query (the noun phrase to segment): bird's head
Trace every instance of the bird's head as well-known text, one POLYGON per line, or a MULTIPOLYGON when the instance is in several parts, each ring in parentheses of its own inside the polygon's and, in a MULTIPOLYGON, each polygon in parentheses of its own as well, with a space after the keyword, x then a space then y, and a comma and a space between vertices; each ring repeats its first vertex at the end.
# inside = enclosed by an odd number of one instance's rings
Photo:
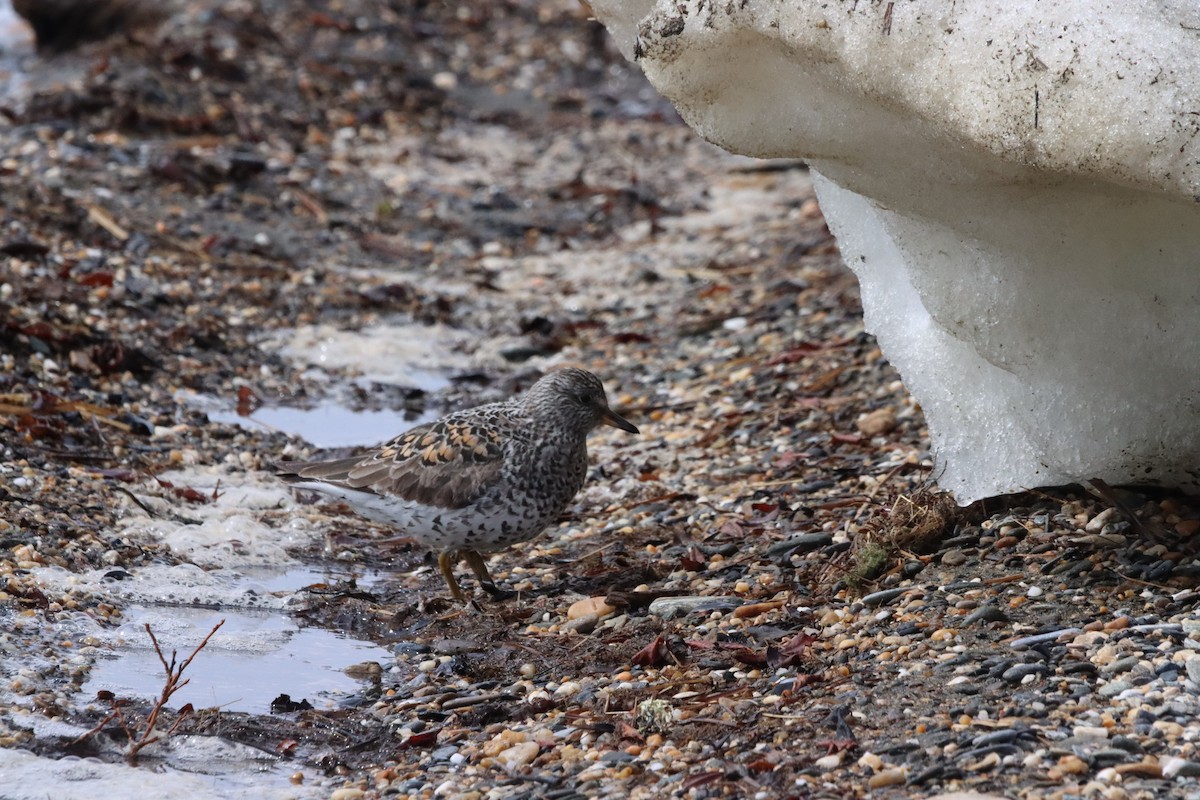
POLYGON ((568 367, 548 374, 535 383, 523 399, 524 406, 535 416, 546 418, 565 417, 573 429, 585 434, 602 423, 632 433, 639 433, 638 428, 610 409, 604 388, 599 379, 591 373, 581 369, 568 367))

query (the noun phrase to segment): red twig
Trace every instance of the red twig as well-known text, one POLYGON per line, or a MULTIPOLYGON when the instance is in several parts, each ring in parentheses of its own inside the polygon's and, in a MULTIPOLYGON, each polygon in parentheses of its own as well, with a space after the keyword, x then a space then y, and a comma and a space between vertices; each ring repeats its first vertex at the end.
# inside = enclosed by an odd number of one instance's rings
POLYGON ((165 673, 165 678, 160 697, 154 702, 138 736, 130 725, 123 710, 125 702, 113 696, 110 700, 112 710, 92 729, 78 737, 72 744, 78 744, 92 737, 114 720, 120 724, 129 741, 129 747, 126 757, 131 766, 136 766, 140 751, 150 745, 174 734, 194 710, 190 703, 180 709, 176 718, 165 734, 156 731, 156 726, 160 715, 174 694, 191 681, 182 677, 184 672, 226 620, 220 620, 182 663, 177 663, 177 652, 173 650, 169 663, 149 624, 144 625, 165 673))

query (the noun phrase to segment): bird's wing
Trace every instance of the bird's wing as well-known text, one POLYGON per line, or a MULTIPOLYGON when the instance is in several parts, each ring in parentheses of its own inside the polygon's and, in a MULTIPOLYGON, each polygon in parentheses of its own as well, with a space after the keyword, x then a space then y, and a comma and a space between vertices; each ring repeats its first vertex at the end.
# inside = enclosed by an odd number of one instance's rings
POLYGON ((488 484, 497 478, 502 467, 505 441, 511 430, 511 421, 503 415, 495 415, 482 425, 478 417, 454 414, 438 421, 409 430, 369 454, 327 461, 276 463, 282 476, 293 481, 311 480, 383 495, 393 496, 435 507, 453 509, 465 507, 478 498, 488 484))

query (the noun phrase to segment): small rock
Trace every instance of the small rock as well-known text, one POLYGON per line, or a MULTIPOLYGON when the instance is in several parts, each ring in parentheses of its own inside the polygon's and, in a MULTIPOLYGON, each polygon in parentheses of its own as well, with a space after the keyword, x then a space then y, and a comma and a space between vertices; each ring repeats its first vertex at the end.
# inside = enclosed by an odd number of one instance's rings
POLYGON ((450 760, 458 751, 458 747, 454 745, 446 745, 433 750, 430 754, 430 760, 437 762, 445 762, 450 760))
POLYGON ((573 696, 579 692, 582 687, 578 682, 572 681, 566 681, 559 686, 553 693, 553 697, 557 699, 566 698, 573 696))
POLYGON ((964 627, 979 622, 1004 622, 1008 619, 1004 612, 996 606, 989 603, 980 607, 964 618, 964 627))
POLYGON ((1127 538, 1118 534, 1109 534, 1099 533, 1097 534, 1091 534, 1075 537, 1072 541, 1079 544, 1097 548, 1117 548, 1126 545, 1127 538))
POLYGON ((894 588, 877 591, 861 597, 861 601, 865 606, 872 607, 881 605, 885 605, 905 594, 909 590, 905 588, 894 588))
POLYGON ((1073 627, 1024 637, 1020 637, 1010 642, 1010 647, 1015 650, 1022 650, 1031 648, 1044 643, 1055 642, 1065 637, 1073 637, 1078 634, 1083 633, 1081 629, 1073 627))
POLYGON ((1105 728, 1101 726, 1078 725, 1073 728, 1073 735, 1077 740, 1088 741, 1098 741, 1107 740, 1109 736, 1109 731, 1105 728))
POLYGON ((1050 770, 1051 774, 1057 771, 1060 775, 1065 774, 1079 775, 1086 774, 1089 770, 1088 764, 1082 759, 1074 755, 1067 755, 1060 758, 1057 766, 1050 770))
POLYGON ((907 771, 903 768, 890 768, 877 772, 868 779, 868 785, 871 789, 902 784, 907 780, 907 771))
POLYGON ((599 616, 592 614, 570 620, 563 626, 565 630, 575 631, 580 634, 585 635, 592 633, 600 621, 599 616))
POLYGON ((1085 526, 1085 531, 1089 533, 1098 533, 1116 516, 1118 512, 1116 508, 1110 508, 1101 512, 1089 521, 1085 526))
POLYGON ((947 689, 958 694, 978 694, 980 687, 969 676, 957 676, 946 683, 947 689))
POLYGON ((952 548, 944 552, 941 556, 941 564, 952 567, 960 566, 966 563, 968 559, 967 555, 960 549, 956 548, 952 548))
POLYGON ((526 737, 525 733, 512 730, 504 730, 497 734, 482 746, 482 754, 486 757, 493 757, 517 744, 525 742, 526 737))
POLYGON ((1029 676, 1043 675, 1049 672, 1050 668, 1045 663, 1035 663, 1031 664, 1018 664, 1011 667, 1004 671, 1001 676, 1003 680, 1010 683, 1017 684, 1021 683, 1029 676))
POLYGON ((895 412, 890 408, 885 407, 860 415, 856 421, 856 426, 861 433, 868 436, 874 436, 886 433, 894 429, 897 424, 895 412))
POLYGON ((686 596, 678 597, 664 597, 654 600, 649 606, 648 611, 651 615, 669 619, 696 611, 729 610, 737 607, 742 603, 738 598, 729 597, 686 596))
POLYGON ((1183 736, 1186 731, 1185 727, 1179 723, 1174 721, 1161 719, 1155 721, 1152 726, 1155 730, 1160 731, 1169 739, 1177 739, 1183 736))
POLYGON ((883 760, 877 755, 870 752, 866 752, 858 759, 857 764, 870 769, 876 771, 882 768, 884 764, 883 760))
POLYGON ((1122 680, 1116 680, 1103 685, 1098 690, 1098 694, 1104 698, 1111 698, 1119 695, 1133 687, 1130 682, 1122 680))
POLYGON ((361 789, 353 787, 345 787, 334 790, 329 796, 329 800, 357 800, 365 796, 366 792, 361 789))
POLYGON ((1150 779, 1160 779, 1164 777, 1163 772, 1163 767, 1161 764, 1148 762, 1136 762, 1132 763, 1121 764, 1115 767, 1116 774, 1123 776, 1127 775, 1150 779))
POLYGON ((980 759, 966 764, 964 768, 968 771, 975 772, 987 772, 999 766, 1001 762, 1000 756, 995 752, 990 752, 980 759))
POLYGON ((1171 756, 1162 760, 1160 764, 1163 778, 1167 779, 1171 779, 1177 776, 1188 777, 1194 777, 1200 775, 1200 763, 1195 762, 1179 757, 1171 756))
POLYGON ((841 764, 842 758, 842 753, 837 753, 824 756, 815 760, 814 765, 823 770, 830 771, 835 769, 841 764))
POLYGON ((568 621, 593 616, 598 620, 613 614, 617 609, 607 603, 604 596, 596 596, 577 601, 570 606, 567 611, 568 621))
POLYGON ((505 769, 511 772, 519 769, 531 763, 538 755, 541 747, 535 742, 522 742, 505 749, 496 756, 497 762, 505 769))
POLYGON ((785 558, 796 552, 808 552, 833 544, 833 535, 824 531, 819 533, 807 533, 789 537, 768 547, 766 553, 769 558, 785 558))
POLYGON ((784 604, 782 600, 777 600, 745 605, 738 607, 734 612, 734 617, 740 619, 748 618, 760 615, 767 612, 781 608, 784 604))
POLYGON ((1200 519, 1190 519, 1181 521, 1175 525, 1176 532, 1182 536, 1190 536, 1196 533, 1200 528, 1200 519))
POLYGON ((1139 664, 1140 659, 1136 656, 1129 656, 1113 662, 1103 668, 1102 672, 1106 674, 1118 674, 1131 671, 1139 664))

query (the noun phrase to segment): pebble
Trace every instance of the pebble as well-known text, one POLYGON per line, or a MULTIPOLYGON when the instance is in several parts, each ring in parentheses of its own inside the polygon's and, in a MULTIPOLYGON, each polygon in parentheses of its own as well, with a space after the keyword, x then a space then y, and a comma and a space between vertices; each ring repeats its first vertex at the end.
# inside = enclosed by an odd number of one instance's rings
POLYGON ((969 626, 978 622, 1004 622, 1008 620, 1007 616, 998 606, 989 603, 982 606, 973 611, 964 618, 964 626, 969 626))
POLYGON ((528 736, 522 731, 507 729, 498 733, 485 743, 480 750, 485 757, 495 757, 500 753, 516 744, 525 742, 528 736))
POLYGON ((582 635, 591 634, 600 622, 600 616, 593 614, 588 615, 571 619, 563 626, 565 630, 573 631, 582 635))
POLYGON ((570 606, 567 611, 567 620, 577 620, 582 618, 593 617, 598 620, 615 613, 617 609, 606 602, 606 598, 602 596, 596 596, 577 601, 570 606))
POLYGON ((1023 650, 1032 648, 1042 644, 1056 642, 1061 639, 1068 636, 1073 636, 1083 632, 1081 629, 1072 627, 1040 634, 1017 638, 1010 642, 1010 647, 1015 650, 1023 650))
POLYGON ((734 618, 739 619, 744 619, 754 617, 783 607, 784 603, 782 600, 748 604, 740 606, 733 611, 734 618))
POLYGON ((1028 677, 1047 674, 1050 670, 1049 666, 1043 663, 1034 663, 1032 664, 1018 664, 1009 668, 1002 673, 1002 679, 1010 683, 1021 683, 1028 677))
POLYGON ((888 768, 875 773, 868 778, 868 786, 873 789, 902 784, 907 780, 907 770, 903 768, 888 768))
POLYGON ((839 753, 835 753, 820 757, 814 761, 814 765, 819 768, 827 771, 835 769, 840 766, 843 756, 839 753))
POLYGON ((1130 656, 1115 661, 1105 666, 1102 672, 1105 674, 1118 674, 1131 671, 1139 664, 1140 660, 1138 656, 1130 656))
POLYGON ((555 689, 552 696, 556 699, 562 699, 569 698, 579 693, 582 687, 580 683, 573 681, 566 681, 560 685, 557 689, 555 689))
POLYGON ((946 566, 955 567, 965 564, 968 560, 968 557, 961 549, 953 548, 943 552, 941 558, 941 563, 946 566))
POLYGON ((1077 725, 1073 729, 1073 735, 1077 740, 1094 741, 1108 740, 1109 732, 1106 728, 1098 726, 1077 725))
POLYGON ((442 702, 440 708, 444 711, 450 711, 482 704, 517 699, 511 693, 505 692, 497 693, 479 693, 446 700, 442 702))
POLYGON ((1120 512, 1115 508, 1108 508, 1097 515, 1087 522, 1084 528, 1088 533, 1098 533, 1120 512))
POLYGON ((514 745, 500 752, 496 757, 497 762, 505 769, 512 772, 530 764, 540 754, 540 746, 535 742, 523 742, 514 745))
POLYGON ((894 410, 890 408, 880 408, 859 416, 856 422, 856 426, 860 432, 867 436, 876 436, 889 432, 897 426, 897 418, 894 410))
POLYGON ((724 611, 731 610, 741 605, 741 601, 735 597, 687 596, 665 597, 656 599, 649 605, 648 612, 652 615, 667 619, 671 619, 677 616, 684 616, 691 612, 700 610, 709 611, 719 610, 724 611))
POLYGON ((882 759, 877 755, 870 752, 866 752, 858 759, 857 764, 875 771, 877 771, 883 767, 884 763, 882 759))
POLYGON ((889 604, 892 601, 902 596, 911 589, 905 588, 894 588, 877 591, 863 596, 860 601, 866 606, 872 607, 889 604))
POLYGON ((795 553, 805 553, 831 545, 834 537, 829 533, 821 532, 795 535, 767 547, 766 555, 771 558, 785 558, 795 553))
POLYGON ((1162 777, 1168 779, 1172 779, 1176 777, 1195 777, 1200 776, 1200 763, 1179 757, 1170 756, 1163 759, 1160 763, 1162 777))

